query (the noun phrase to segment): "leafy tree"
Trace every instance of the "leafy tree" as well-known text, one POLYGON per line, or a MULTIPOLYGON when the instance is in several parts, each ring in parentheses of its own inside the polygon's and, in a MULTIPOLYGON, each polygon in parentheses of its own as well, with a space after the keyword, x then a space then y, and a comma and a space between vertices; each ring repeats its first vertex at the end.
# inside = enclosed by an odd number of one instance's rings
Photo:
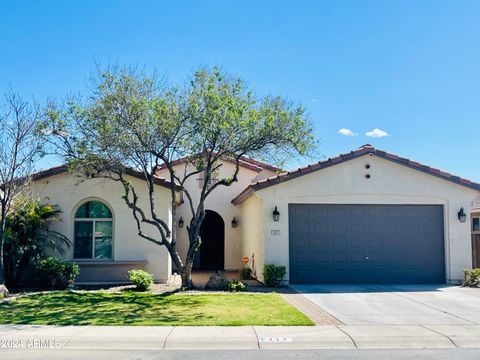
POLYGON ((5 233, 4 251, 5 273, 6 283, 8 287, 16 287, 22 279, 22 276, 27 268, 33 268, 37 261, 52 253, 56 253, 63 254, 65 247, 71 246, 68 238, 61 234, 50 229, 50 225, 55 221, 59 221, 59 216, 60 210, 55 206, 48 204, 43 204, 36 199, 25 197, 19 197, 13 205, 11 212, 7 215, 5 233))
POLYGON ((41 144, 38 140, 35 130, 37 126, 37 122, 41 114, 39 107, 36 105, 31 105, 24 101, 16 94, 11 91, 4 96, 2 103, 0 101, 0 295, 7 295, 8 293, 5 283, 3 256, 3 247, 5 232, 6 219, 12 204, 18 196, 25 192, 28 187, 29 179, 29 175, 32 171, 35 159, 40 155, 41 149, 41 144))
POLYGON ((230 185, 236 181, 240 168, 241 157, 255 157, 265 160, 280 161, 292 156, 304 155, 316 148, 311 125, 303 109, 280 97, 256 97, 241 78, 234 77, 217 68, 197 70, 184 88, 167 87, 156 78, 127 68, 113 67, 99 73, 86 100, 70 101, 63 105, 51 104, 48 109, 46 119, 41 128, 43 133, 51 134, 47 140, 65 157, 73 169, 84 173, 107 177, 122 183, 125 191, 123 197, 136 222, 139 236, 156 244, 166 247, 181 276, 183 288, 192 288, 191 273, 195 254, 201 245, 200 228, 205 216, 204 202, 217 188, 230 185), (189 246, 186 258, 182 259, 177 250, 176 233, 171 231, 165 219, 161 219, 157 214, 154 201, 156 170, 160 166, 167 168, 169 175, 173 224, 177 221, 176 211, 179 191, 183 196, 191 213, 191 219, 188 225, 189 246), (137 168, 144 174, 149 206, 143 209, 139 201, 140 192, 127 180, 128 168, 137 168), (200 173, 204 174, 204 182, 199 195, 191 194, 185 186, 187 180, 200 173), (235 163, 235 171, 214 182, 210 181, 222 166, 223 159, 235 163), (182 156, 189 156, 187 166, 181 171, 175 170, 174 160, 182 156), (158 236, 153 238, 144 230, 149 227, 156 229, 158 236))

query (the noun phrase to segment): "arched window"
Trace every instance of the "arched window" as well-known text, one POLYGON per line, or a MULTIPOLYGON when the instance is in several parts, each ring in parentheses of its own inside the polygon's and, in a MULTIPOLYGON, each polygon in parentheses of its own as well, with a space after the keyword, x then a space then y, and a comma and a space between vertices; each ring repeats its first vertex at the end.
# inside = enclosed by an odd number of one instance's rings
POLYGON ((110 209, 103 203, 99 201, 88 201, 79 207, 75 214, 74 225, 74 259, 112 259, 112 242, 113 218, 110 209))

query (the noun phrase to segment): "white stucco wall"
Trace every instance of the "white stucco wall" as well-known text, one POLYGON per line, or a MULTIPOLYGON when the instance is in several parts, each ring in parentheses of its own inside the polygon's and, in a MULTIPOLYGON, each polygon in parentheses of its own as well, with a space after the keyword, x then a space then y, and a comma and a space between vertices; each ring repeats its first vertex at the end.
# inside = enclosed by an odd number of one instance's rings
MULTIPOLYGON (((238 176, 238 181, 229 186, 219 186, 209 195, 205 203, 205 210, 212 210, 218 213, 223 219, 225 226, 225 251, 224 264, 225 270, 235 270, 241 268, 241 260, 244 255, 242 252, 241 231, 247 224, 241 215, 240 209, 232 204, 231 200, 251 183, 274 174, 274 171, 266 170, 259 172, 241 166, 238 176), (232 228, 231 222, 235 216, 239 224, 236 228, 232 228)), ((192 196, 195 209, 198 205, 198 201, 200 194, 199 179, 203 178, 203 174, 193 176, 187 180, 185 186, 192 196)), ((188 248, 188 236, 186 228, 177 228, 177 246, 182 259, 185 259, 188 248)), ((217 177, 218 179, 231 177, 234 173, 235 169, 235 165, 229 162, 222 161, 220 169, 217 177)), ((185 203, 177 208, 178 213, 177 218, 182 217, 186 226, 192 217, 187 198, 184 198, 185 203)), ((180 177, 185 173, 185 162, 175 167, 176 174, 180 177)), ((168 171, 166 169, 156 172, 158 176, 169 179, 168 171)), ((192 165, 187 165, 187 174, 194 170, 192 165)))
MULTIPOLYGON (((107 204, 113 212, 113 262, 147 261, 146 270, 153 274, 157 281, 166 281, 171 273, 171 260, 167 250, 163 247, 152 243, 138 236, 137 227, 131 212, 121 197, 124 192, 122 185, 115 181, 104 179, 82 179, 65 173, 34 181, 33 186, 33 192, 45 202, 58 205, 61 211, 61 221, 54 224, 51 229, 58 231, 71 239, 73 245, 74 222, 74 215, 78 207, 88 200, 99 200, 107 204)), ((160 218, 171 223, 170 194, 168 189, 158 186, 155 191, 156 195, 156 210, 160 218)), ((131 177, 129 178, 140 197, 139 204, 145 209, 149 209, 145 182, 139 179, 131 177)), ((73 246, 64 255, 65 259, 71 260, 73 256, 73 246)), ((158 238, 157 232, 153 229, 147 229, 146 233, 158 238)))
POLYGON ((264 213, 262 200, 253 194, 240 205, 241 213, 244 224, 241 229, 242 252, 242 256, 248 256, 250 260, 249 266, 251 267, 253 271, 252 275, 262 282, 263 280, 263 269, 265 257, 264 230, 264 213))
MULTIPOLYGON (((463 278, 463 270, 472 266, 470 222, 460 223, 456 214, 462 206, 467 213, 469 219, 470 203, 480 194, 476 191, 406 167, 378 157, 365 155, 365 156, 336 165, 256 192, 257 200, 252 195, 248 201, 262 201, 264 223, 265 263, 272 263, 289 267, 288 203, 375 204, 438 204, 444 206, 446 280, 453 283, 463 278), (273 222, 272 211, 276 205, 281 213, 279 222, 273 222), (273 235, 273 230, 279 230, 279 235, 273 235), (367 173, 371 175, 370 179, 364 178, 367 173), (371 166, 368 170, 364 167, 367 163, 371 166)), ((257 239, 262 239, 261 234, 257 239)))

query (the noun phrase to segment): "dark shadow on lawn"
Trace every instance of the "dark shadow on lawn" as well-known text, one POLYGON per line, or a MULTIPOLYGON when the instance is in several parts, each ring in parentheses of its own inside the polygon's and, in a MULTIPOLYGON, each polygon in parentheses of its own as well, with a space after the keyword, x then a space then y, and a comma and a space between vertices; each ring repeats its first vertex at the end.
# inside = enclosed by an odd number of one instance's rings
POLYGON ((192 321, 198 318, 198 314, 190 314, 182 309, 193 309, 201 305, 200 298, 183 296, 173 297, 169 295, 156 295, 136 293, 111 294, 95 293, 53 293, 47 295, 41 294, 19 299, 2 305, 0 309, 0 323, 23 324, 72 325, 112 325, 133 324, 142 325, 155 323, 155 324, 192 321))

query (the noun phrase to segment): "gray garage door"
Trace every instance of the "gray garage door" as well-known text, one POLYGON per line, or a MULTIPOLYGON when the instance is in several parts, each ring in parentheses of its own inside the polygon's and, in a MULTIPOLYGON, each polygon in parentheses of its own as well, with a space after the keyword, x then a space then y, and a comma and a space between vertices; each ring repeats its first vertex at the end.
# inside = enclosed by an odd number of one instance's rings
POLYGON ((445 283, 444 247, 443 207, 435 205, 359 205, 289 204, 289 228, 290 284, 387 284, 445 283))

